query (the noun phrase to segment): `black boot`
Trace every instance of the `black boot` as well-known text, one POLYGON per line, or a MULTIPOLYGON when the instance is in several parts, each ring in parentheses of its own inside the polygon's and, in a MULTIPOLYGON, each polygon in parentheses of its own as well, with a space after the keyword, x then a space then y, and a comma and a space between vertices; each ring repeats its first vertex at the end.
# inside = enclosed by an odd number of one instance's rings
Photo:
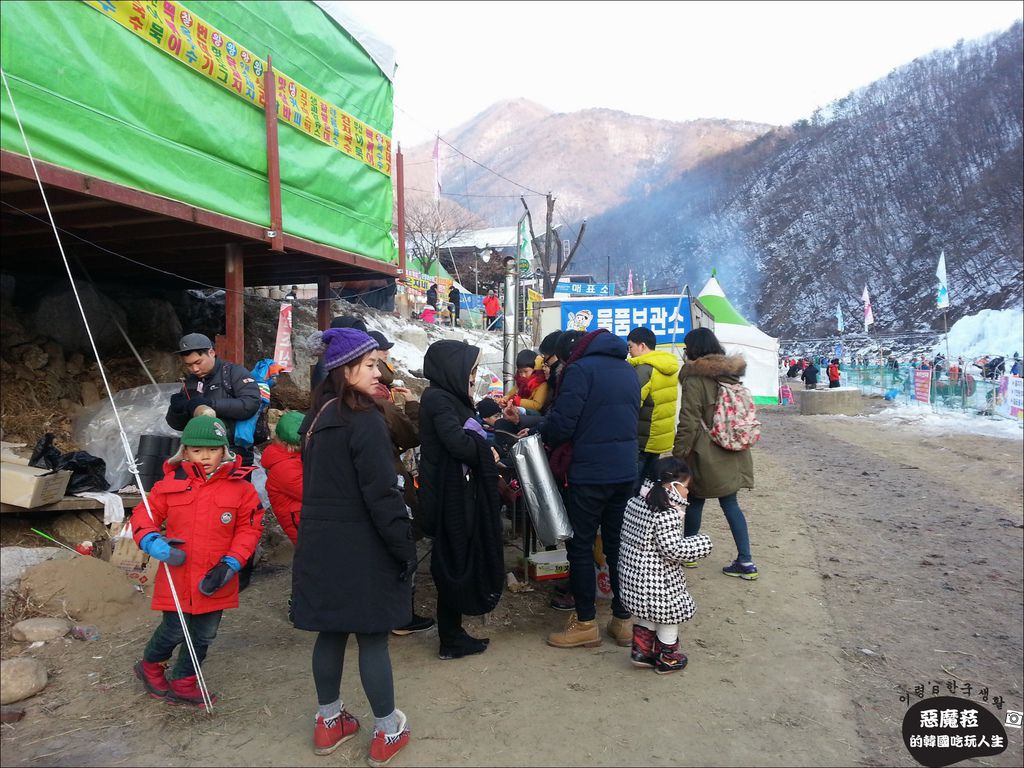
POLYGON ((445 660, 455 659, 482 653, 486 650, 489 644, 489 638, 476 638, 471 636, 460 627, 457 635, 450 639, 440 641, 439 658, 445 660))
POLYGON ((415 582, 411 599, 412 605, 412 618, 406 625, 392 630, 393 634, 401 636, 428 630, 434 626, 435 622, 433 618, 425 617, 418 615, 415 610, 415 582))

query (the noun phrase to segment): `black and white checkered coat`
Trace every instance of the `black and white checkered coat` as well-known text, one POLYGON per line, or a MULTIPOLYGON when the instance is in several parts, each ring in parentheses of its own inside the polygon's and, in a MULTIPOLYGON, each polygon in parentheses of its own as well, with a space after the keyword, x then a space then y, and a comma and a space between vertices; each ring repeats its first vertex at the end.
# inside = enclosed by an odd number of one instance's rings
MULTIPOLYGON (((645 498, 652 485, 649 481, 644 483, 639 495, 633 497, 627 505, 622 526, 618 565, 620 598, 624 606, 636 617, 659 624, 674 624, 689 620, 694 615, 696 606, 688 590, 682 563, 707 557, 712 549, 712 542, 705 533, 683 538, 683 517, 677 509, 658 511, 651 508, 645 498)), ((670 499, 678 504, 683 500, 673 491, 669 492, 670 499)))

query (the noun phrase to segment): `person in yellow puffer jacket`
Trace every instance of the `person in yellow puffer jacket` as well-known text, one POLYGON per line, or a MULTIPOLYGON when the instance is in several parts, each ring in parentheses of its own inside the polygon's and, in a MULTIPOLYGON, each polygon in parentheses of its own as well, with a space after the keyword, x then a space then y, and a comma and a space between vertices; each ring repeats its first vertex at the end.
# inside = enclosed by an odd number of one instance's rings
POLYGON ((645 327, 638 327, 631 330, 627 337, 628 360, 636 370, 641 388, 641 406, 638 428, 639 445, 637 491, 648 476, 651 468, 661 455, 672 450, 674 440, 679 386, 678 380, 679 362, 674 354, 656 349, 657 344, 654 332, 645 327))

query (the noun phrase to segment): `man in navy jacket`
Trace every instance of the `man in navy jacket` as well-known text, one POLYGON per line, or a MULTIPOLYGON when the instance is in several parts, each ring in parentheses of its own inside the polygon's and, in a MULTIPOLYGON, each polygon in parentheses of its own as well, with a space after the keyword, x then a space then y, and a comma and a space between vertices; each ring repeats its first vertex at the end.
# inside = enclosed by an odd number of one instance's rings
POLYGON ((570 586, 577 607, 564 631, 549 634, 548 644, 557 647, 597 646, 602 642, 596 620, 596 586, 593 551, 597 530, 600 525, 604 555, 607 559, 613 594, 613 617, 606 631, 620 645, 629 646, 632 638, 631 616, 619 602, 617 565, 620 534, 625 506, 633 493, 637 473, 638 431, 640 387, 634 370, 626 360, 627 344, 606 330, 601 328, 580 338, 572 350, 555 400, 540 429, 544 443, 555 448, 569 442, 572 453, 568 471, 568 513, 574 537, 565 543, 570 567, 570 586))

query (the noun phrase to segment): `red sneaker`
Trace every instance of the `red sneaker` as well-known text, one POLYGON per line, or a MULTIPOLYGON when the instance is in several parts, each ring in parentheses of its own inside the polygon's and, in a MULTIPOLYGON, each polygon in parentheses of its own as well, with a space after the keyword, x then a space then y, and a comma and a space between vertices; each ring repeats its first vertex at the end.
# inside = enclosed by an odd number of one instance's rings
POLYGON ((386 734, 382 731, 375 729, 368 757, 368 763, 375 768, 379 768, 385 765, 409 743, 410 735, 407 718, 402 711, 395 709, 400 718, 400 722, 397 732, 392 734, 386 734))
POLYGON ((134 673, 142 682, 147 693, 153 698, 166 698, 171 691, 166 675, 166 663, 156 662, 148 662, 141 660, 134 665, 134 673))
POLYGON ((355 736, 360 727, 358 719, 343 709, 339 716, 327 721, 320 715, 316 716, 314 732, 314 752, 318 755, 329 755, 342 744, 355 736))
MULTIPOLYGON (((178 702, 200 707, 205 707, 203 697, 198 685, 198 678, 195 674, 187 677, 174 680, 169 680, 170 692, 168 699, 175 702, 178 702)), ((217 702, 217 696, 208 690, 211 704, 217 702)))

